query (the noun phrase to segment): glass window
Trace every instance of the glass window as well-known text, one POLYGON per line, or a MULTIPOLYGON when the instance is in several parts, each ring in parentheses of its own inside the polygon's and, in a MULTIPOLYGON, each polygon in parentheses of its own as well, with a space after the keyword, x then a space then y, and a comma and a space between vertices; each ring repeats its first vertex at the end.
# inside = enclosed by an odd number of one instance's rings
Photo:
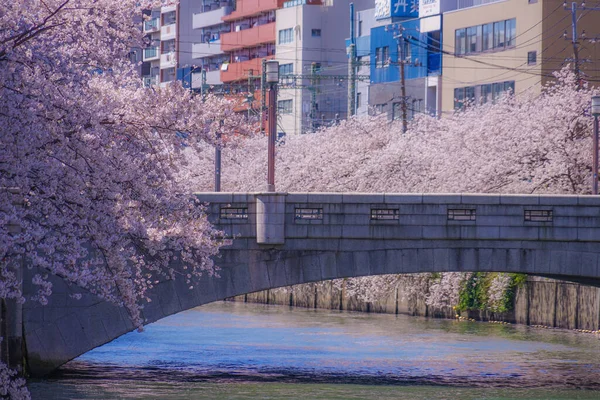
POLYGON ((482 25, 482 49, 483 51, 487 51, 493 49, 493 23, 489 23, 489 24, 482 25))
POLYGON ((312 29, 311 31, 312 37, 321 37, 321 29, 312 29))
POLYGON ((360 108, 361 106, 361 92, 358 92, 356 96, 356 108, 360 108))
POLYGON ((376 64, 376 68, 380 68, 383 66, 382 57, 382 47, 378 47, 380 48, 376 48, 376 52, 375 56, 376 56, 375 62, 376 64))
POLYGON ((504 83, 504 90, 505 92, 508 91, 511 93, 514 93, 515 87, 515 81, 507 81, 505 82, 504 83))
POLYGON ((537 62, 537 52, 535 51, 529 51, 527 55, 527 64, 530 65, 535 65, 537 62))
POLYGON ((287 28, 289 29, 284 29, 279 31, 279 44, 293 43, 293 28, 287 28))
POLYGON ((504 91, 504 83, 494 83, 492 87, 493 89, 493 99, 494 101, 498 99, 504 91))
POLYGON ((388 62, 389 60, 389 46, 386 46, 382 48, 382 60, 383 66, 387 66, 386 67, 390 64, 388 62))
POLYGON ((494 49, 503 49, 505 46, 505 21, 501 21, 499 22, 495 22, 494 25, 494 49))
POLYGON ((293 73, 293 64, 291 63, 287 64, 281 64, 279 67, 279 71, 280 75, 288 75, 293 73))
POLYGON ((454 108, 455 110, 459 110, 463 108, 464 104, 464 100, 465 92, 464 88, 458 88, 454 89, 454 108))
POLYGON ((457 29, 455 32, 455 53, 458 55, 467 53, 466 52, 466 29, 457 29))
POLYGON ((466 32, 467 40, 466 38, 467 44, 467 53, 475 53, 479 51, 480 51, 481 47, 480 43, 481 35, 478 36, 477 33, 478 27, 469 27, 466 32))
POLYGON ((505 20, 506 24, 506 47, 512 47, 516 45, 516 19, 505 20))
POLYGON ((475 87, 466 87, 465 90, 465 102, 468 104, 475 101, 475 87))
POLYGON ((290 114, 292 113, 293 105, 293 100, 289 99, 291 100, 282 100, 278 101, 278 112, 281 114, 290 114))
POLYGON ((492 86, 491 84, 487 84, 485 85, 481 85, 480 94, 480 103, 483 104, 490 102, 492 102, 493 99, 492 94, 492 86))

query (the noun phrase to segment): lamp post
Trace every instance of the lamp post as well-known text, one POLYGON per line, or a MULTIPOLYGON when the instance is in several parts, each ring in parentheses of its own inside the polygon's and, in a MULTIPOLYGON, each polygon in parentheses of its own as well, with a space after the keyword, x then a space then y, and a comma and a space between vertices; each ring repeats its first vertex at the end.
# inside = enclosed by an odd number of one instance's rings
POLYGON ((267 189, 268 192, 275 192, 275 144, 277 132, 277 126, 276 122, 277 116, 277 84, 279 80, 279 62, 274 60, 270 60, 265 63, 266 73, 266 81, 269 87, 268 96, 268 166, 267 189))
POLYGON ((594 118, 593 149, 593 164, 592 168, 593 172, 592 192, 593 196, 598 194, 598 151, 599 129, 599 123, 598 119, 600 115, 600 96, 593 96, 591 104, 591 113, 594 118))

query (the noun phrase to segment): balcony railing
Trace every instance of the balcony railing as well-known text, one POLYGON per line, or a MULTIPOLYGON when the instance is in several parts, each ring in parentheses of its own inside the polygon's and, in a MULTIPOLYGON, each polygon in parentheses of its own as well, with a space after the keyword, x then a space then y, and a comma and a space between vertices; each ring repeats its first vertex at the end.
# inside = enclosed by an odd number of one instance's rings
POLYGON ((157 47, 152 47, 144 49, 143 58, 144 61, 148 61, 153 59, 157 59, 159 56, 159 51, 157 47))
POLYGON ((159 30, 160 26, 160 20, 157 18, 144 22, 144 26, 143 28, 145 33, 154 32, 159 30))
POLYGON ((221 36, 221 49, 224 51, 230 51, 243 48, 254 47, 266 43, 274 43, 276 39, 275 31, 276 23, 270 23, 253 27, 249 29, 244 29, 236 32, 224 33, 221 36))
POLYGON ((156 85, 158 82, 158 77, 156 76, 146 76, 144 77, 143 78, 143 82, 145 87, 150 87, 156 85))
POLYGON ((174 67, 177 63, 177 59, 176 54, 175 52, 171 52, 166 54, 161 54, 160 59, 160 68, 162 69, 174 67))

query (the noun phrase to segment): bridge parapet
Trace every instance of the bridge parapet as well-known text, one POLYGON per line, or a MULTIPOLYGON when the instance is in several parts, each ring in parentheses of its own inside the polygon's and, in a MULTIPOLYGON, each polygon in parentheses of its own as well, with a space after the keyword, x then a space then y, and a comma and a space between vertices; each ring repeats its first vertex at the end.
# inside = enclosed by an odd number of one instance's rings
POLYGON ((209 219, 229 235, 242 239, 255 239, 260 244, 283 244, 286 239, 359 239, 455 240, 501 240, 595 242, 600 241, 600 198, 591 196, 512 195, 462 194, 358 194, 336 193, 280 193, 276 194, 260 193, 197 193, 199 200, 209 203, 209 219), (265 232, 273 232, 276 226, 280 236, 283 228, 284 238, 266 239, 265 232), (277 198, 277 205, 269 213, 264 200, 277 198), (240 211, 238 216, 227 211, 240 211))

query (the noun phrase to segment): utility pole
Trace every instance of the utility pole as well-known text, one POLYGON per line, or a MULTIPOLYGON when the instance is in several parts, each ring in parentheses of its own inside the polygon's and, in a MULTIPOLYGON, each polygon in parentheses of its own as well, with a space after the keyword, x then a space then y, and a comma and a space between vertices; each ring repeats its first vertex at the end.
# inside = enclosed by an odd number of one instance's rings
POLYGON ((572 40, 574 59, 574 64, 576 79, 577 84, 579 89, 581 86, 580 67, 579 52, 579 48, 577 28, 577 21, 578 23, 577 14, 577 3, 573 2, 571 5, 572 23, 572 40))
MULTIPOLYGON (((580 37, 579 36, 577 27, 578 21, 580 17, 577 16, 577 10, 600 11, 600 7, 587 7, 583 1, 580 7, 576 2, 572 2, 571 5, 572 27, 572 35, 571 40, 573 48, 573 57, 572 61, 574 62, 574 72, 576 77, 578 88, 581 88, 582 83, 581 72, 581 64, 582 60, 580 60, 579 49, 580 44, 579 41, 580 37)), ((585 31, 583 31, 581 38, 582 40, 586 40, 585 37, 585 31)), ((566 1, 563 5, 564 9, 568 9, 566 1)), ((564 35, 566 39, 567 33, 565 32, 564 35)))
POLYGON ((266 104, 266 64, 267 60, 263 58, 262 62, 261 83, 261 94, 260 117, 260 132, 263 133, 264 131, 264 127, 266 104))
POLYGON ((313 62, 311 65, 311 89, 310 112, 310 123, 311 131, 315 131, 315 120, 317 116, 317 106, 316 97, 317 87, 316 89, 317 82, 317 78, 316 74, 317 70, 317 63, 313 62))
POLYGON ((348 105, 347 116, 349 118, 356 113, 356 50, 355 35, 354 8, 354 4, 350 2, 350 44, 348 50, 348 74, 349 78, 348 87, 348 105))
POLYGON ((277 133, 277 86, 279 79, 279 62, 274 60, 270 60, 264 64, 266 65, 265 73, 266 81, 269 85, 269 90, 268 94, 269 98, 268 115, 268 165, 267 188, 268 192, 275 192, 275 148, 277 133))
POLYGON ((405 45, 404 38, 400 32, 400 40, 399 44, 400 48, 400 53, 401 57, 399 61, 400 63, 401 92, 402 98, 402 127, 403 133, 407 133, 407 100, 406 93, 405 70, 405 45))
MULTIPOLYGON (((404 29, 401 24, 397 24, 390 27, 385 27, 386 32, 390 29, 393 31, 394 35, 393 37, 397 40, 399 69, 401 85, 401 92, 402 100, 401 98, 402 120, 402 129, 403 133, 407 133, 407 124, 408 120, 407 113, 407 104, 406 87, 405 70, 406 56, 405 52, 406 48, 405 39, 403 35, 404 29)), ((381 60, 384 62, 387 60, 381 60)))

